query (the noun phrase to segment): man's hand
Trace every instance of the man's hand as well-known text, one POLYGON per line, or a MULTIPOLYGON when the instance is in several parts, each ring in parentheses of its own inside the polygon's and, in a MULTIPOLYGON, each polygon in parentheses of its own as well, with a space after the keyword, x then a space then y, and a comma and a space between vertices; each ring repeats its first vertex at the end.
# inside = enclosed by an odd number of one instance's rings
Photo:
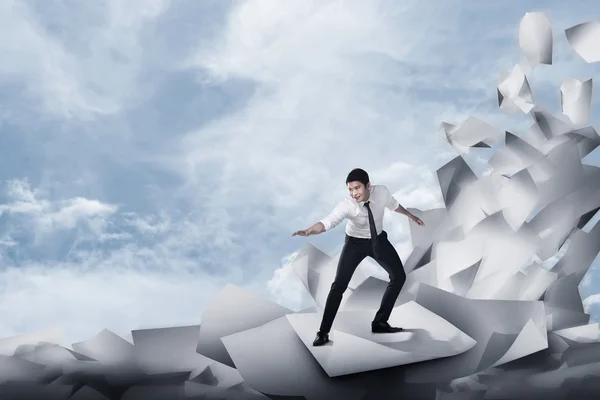
POLYGON ((410 219, 414 221, 417 225, 422 226, 424 225, 423 221, 414 215, 412 213, 409 217, 410 219))
POLYGON ((307 230, 301 230, 297 231, 292 234, 292 237, 297 235, 305 237, 310 235, 310 233, 309 229, 305 229, 307 230))
POLYGON ((322 222, 318 222, 316 223, 310 227, 304 230, 300 230, 292 234, 292 237, 297 235, 307 237, 305 236, 317 235, 321 233, 325 232, 325 228, 322 222))

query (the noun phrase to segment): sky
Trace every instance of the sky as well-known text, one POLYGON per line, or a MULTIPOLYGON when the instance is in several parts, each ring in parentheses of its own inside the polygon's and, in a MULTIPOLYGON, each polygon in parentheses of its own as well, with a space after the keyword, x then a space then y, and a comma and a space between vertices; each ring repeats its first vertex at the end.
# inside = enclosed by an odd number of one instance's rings
MULTIPOLYGON (((237 1, 101 0, 90 2, 63 0, 5 0, 0 3, 0 293, 1 337, 60 327, 64 344, 86 340, 105 328, 126 337, 131 329, 200 324, 203 307, 229 282, 295 309, 306 306, 306 295, 288 267, 293 255, 309 242, 332 256, 342 248, 344 227, 307 239, 290 235, 327 215, 346 193, 345 176, 354 167, 367 169, 373 183, 386 185, 403 206, 425 210, 443 206, 435 171, 457 155, 436 133, 441 122, 459 123, 473 115, 500 129, 517 133, 531 124, 525 115, 508 115, 496 106, 496 84, 501 73, 519 63, 518 26, 526 12, 545 11, 553 25, 554 66, 537 66, 529 78, 536 100, 553 112, 560 112, 560 84, 564 78, 597 78, 599 66, 585 63, 568 45, 563 30, 600 17, 600 4, 594 1, 498 1, 460 0, 403 1, 259 0, 237 1)), ((386 214, 386 231, 404 261, 412 251, 406 217, 386 214)), ((600 276, 596 262, 580 288, 595 319, 600 313, 600 276)), ((597 97, 594 93, 590 124, 598 124, 597 97)), ((598 166, 600 157, 596 151, 585 161, 598 166)))

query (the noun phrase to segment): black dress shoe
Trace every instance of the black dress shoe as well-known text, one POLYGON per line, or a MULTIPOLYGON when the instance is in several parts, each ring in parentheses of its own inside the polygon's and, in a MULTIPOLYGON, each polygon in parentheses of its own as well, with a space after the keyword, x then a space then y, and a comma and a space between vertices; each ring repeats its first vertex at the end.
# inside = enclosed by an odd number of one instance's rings
POLYGON ((322 346, 329 342, 329 337, 327 333, 324 333, 318 332, 313 342, 313 346, 322 346))
POLYGON ((385 322, 373 322, 372 325, 372 332, 375 333, 393 333, 402 332, 404 328, 390 326, 389 323, 385 322))

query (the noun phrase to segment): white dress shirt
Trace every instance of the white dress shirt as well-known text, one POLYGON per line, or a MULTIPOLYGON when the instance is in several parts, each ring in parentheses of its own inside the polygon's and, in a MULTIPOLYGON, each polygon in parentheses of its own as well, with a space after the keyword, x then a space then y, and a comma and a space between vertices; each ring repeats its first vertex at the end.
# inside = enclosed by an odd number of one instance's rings
MULTIPOLYGON (((358 238, 371 238, 368 216, 368 211, 363 202, 358 202, 349 195, 341 201, 328 216, 320 221, 324 226, 326 231, 331 230, 347 218, 348 222, 345 230, 347 235, 358 238)), ((392 211, 398 208, 399 204, 397 200, 393 197, 385 185, 371 185, 369 201, 369 206, 373 214, 376 229, 379 236, 383 229, 383 219, 385 207, 392 211)))

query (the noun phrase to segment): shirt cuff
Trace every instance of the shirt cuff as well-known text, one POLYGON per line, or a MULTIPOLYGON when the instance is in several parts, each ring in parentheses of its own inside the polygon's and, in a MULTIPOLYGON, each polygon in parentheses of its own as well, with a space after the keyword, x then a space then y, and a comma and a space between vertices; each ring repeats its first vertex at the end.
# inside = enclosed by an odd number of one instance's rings
POLYGON ((326 220, 321 220, 318 222, 320 222, 324 225, 325 231, 326 232, 330 229, 331 225, 331 223, 326 220))

